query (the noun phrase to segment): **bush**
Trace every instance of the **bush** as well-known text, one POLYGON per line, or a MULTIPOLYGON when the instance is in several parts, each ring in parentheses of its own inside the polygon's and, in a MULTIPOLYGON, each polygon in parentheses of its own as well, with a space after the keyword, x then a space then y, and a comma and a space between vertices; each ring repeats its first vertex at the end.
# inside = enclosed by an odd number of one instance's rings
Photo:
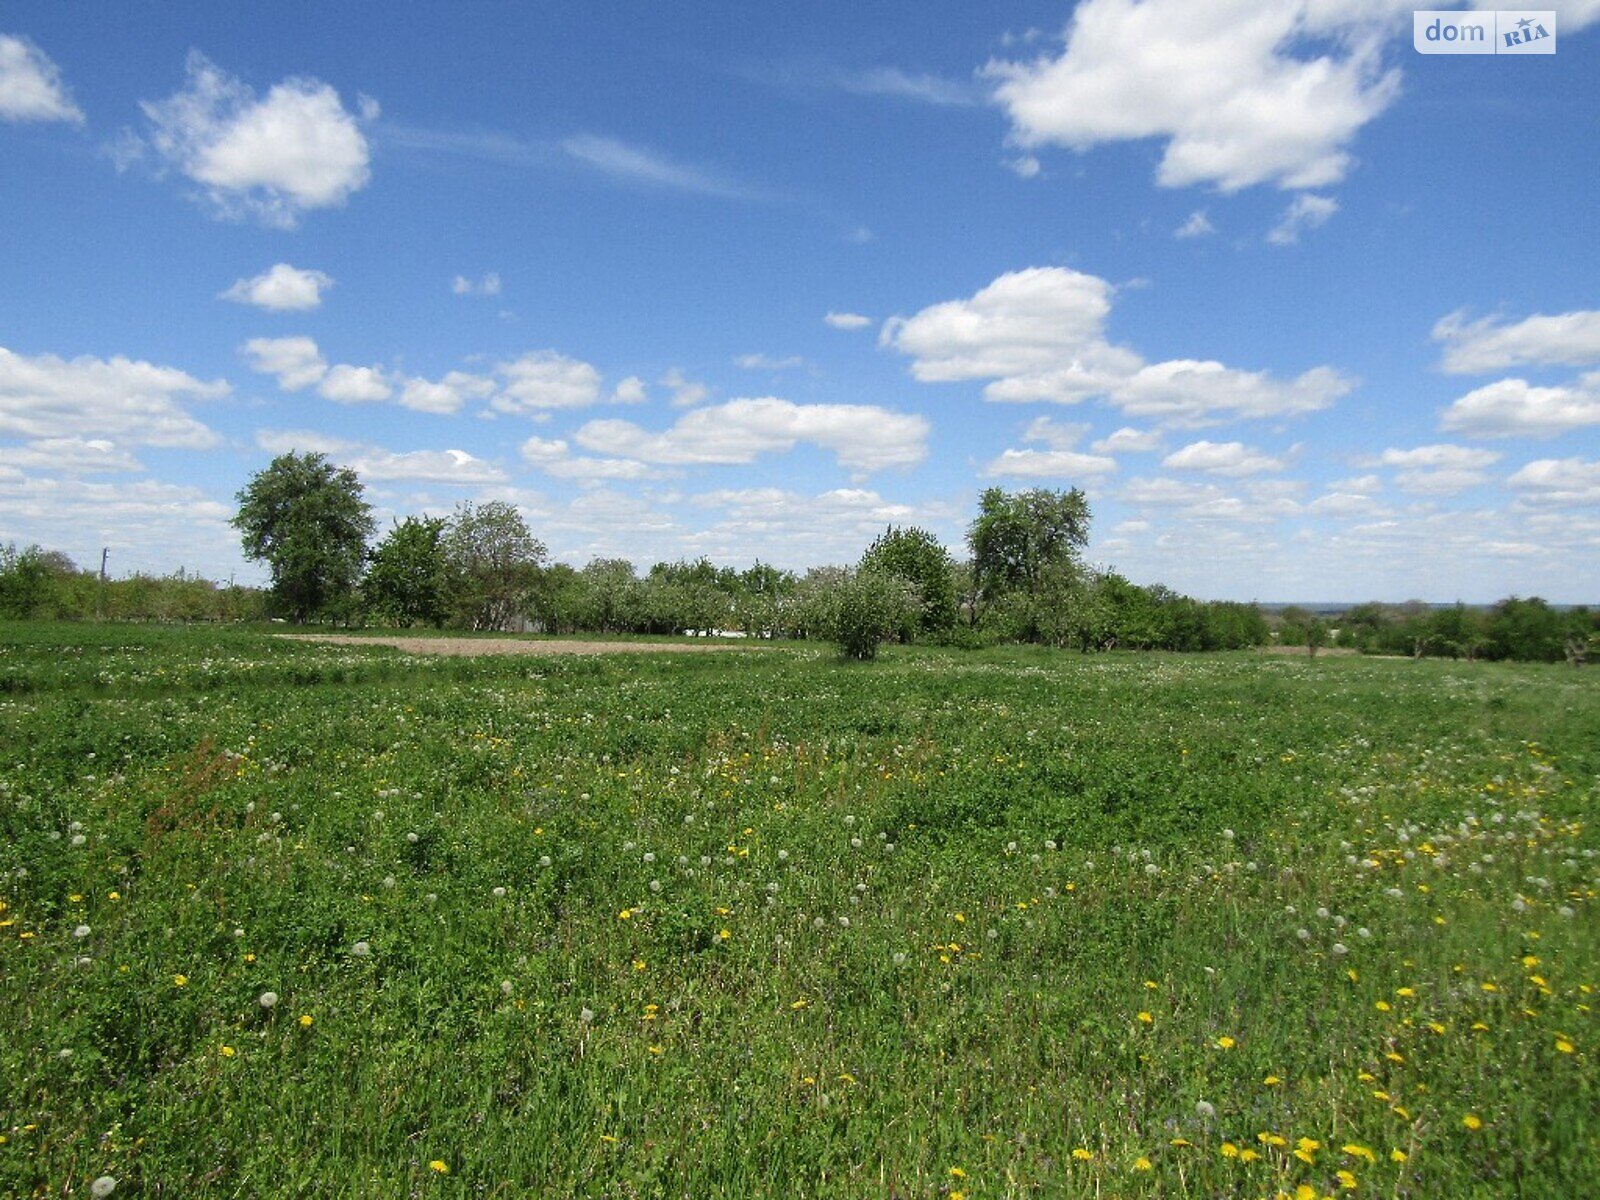
POLYGON ((851 572, 831 593, 830 635, 847 656, 861 660, 875 659, 878 646, 918 620, 923 608, 918 588, 902 577, 871 569, 851 572))

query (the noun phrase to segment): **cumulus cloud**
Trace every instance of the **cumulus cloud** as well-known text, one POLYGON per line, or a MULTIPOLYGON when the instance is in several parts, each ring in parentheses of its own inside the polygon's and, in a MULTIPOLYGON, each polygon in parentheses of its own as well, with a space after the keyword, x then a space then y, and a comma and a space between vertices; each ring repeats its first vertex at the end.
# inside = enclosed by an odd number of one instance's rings
POLYGON ((575 433, 574 440, 587 449, 613 456, 666 465, 750 463, 764 453, 784 453, 805 442, 833 452, 842 467, 864 473, 891 467, 913 466, 925 457, 929 423, 922 417, 872 406, 833 404, 801 405, 773 397, 738 399, 685 412, 670 429, 653 433, 624 420, 589 421, 575 433))
POLYGON ((1440 423, 1443 430, 1481 438, 1548 438, 1600 424, 1600 372, 1588 372, 1571 385, 1543 387, 1535 386, 1520 378, 1506 379, 1478 388, 1454 401, 1442 414, 1440 423))
POLYGON ((849 331, 859 330, 872 325, 872 319, 864 315, 851 312, 831 311, 826 313, 823 319, 826 324, 835 329, 849 331))
POLYGON ((1515 365, 1582 366, 1600 363, 1600 311, 1590 310, 1551 315, 1537 314, 1508 325, 1493 317, 1469 320, 1464 311, 1457 311, 1438 320, 1432 328, 1432 339, 1444 345, 1441 369, 1454 374, 1487 373, 1515 365))
POLYGON ((506 476, 500 468, 463 450, 455 449, 396 452, 374 445, 346 440, 309 430, 264 430, 257 430, 255 441, 259 448, 269 453, 314 452, 325 454, 354 470, 363 480, 375 482, 403 481, 469 486, 505 482, 506 476))
POLYGON ((44 471, 67 476, 106 473, 126 473, 142 471, 143 467, 133 456, 120 449, 111 440, 98 438, 59 437, 37 439, 18 446, 0 446, 0 468, 12 468, 23 471, 44 471))
POLYGON ((668 370, 660 380, 661 384, 671 390, 671 404, 675 407, 691 407, 704 401, 709 395, 709 389, 702 383, 689 380, 679 368, 674 367, 668 370))
POLYGON ((1078 452, 1075 447, 1089 429, 1084 425, 1063 423, 1041 416, 1033 421, 1023 435, 1023 441, 1043 443, 1047 448, 1042 450, 1008 448, 985 465, 984 473, 993 477, 1069 479, 1104 475, 1116 471, 1116 460, 1104 455, 1078 452))
POLYGON ((0 119, 14 123, 60 121, 81 124, 85 119, 82 111, 73 101, 56 64, 33 43, 18 36, 0 35, 0 119))
POLYGON ((164 100, 140 102, 149 124, 148 142, 164 162, 201 187, 203 196, 217 213, 230 218, 255 217, 270 225, 292 229, 305 211, 342 205, 369 181, 369 149, 359 121, 376 117, 376 103, 363 98, 359 116, 347 110, 334 87, 310 77, 292 77, 272 87, 263 99, 197 51, 188 56, 186 88, 164 100))
POLYGON ((217 298, 279 312, 312 310, 320 306, 323 291, 333 286, 334 280, 322 271, 298 269, 286 263, 279 263, 256 277, 239 279, 217 298))
POLYGON ((318 392, 325 398, 340 404, 374 403, 388 400, 394 392, 379 367, 360 367, 340 364, 330 368, 318 384, 318 392))
POLYGON ((489 271, 476 281, 459 274, 453 278, 451 290, 456 295, 490 297, 499 295, 502 289, 501 278, 497 272, 489 271))
POLYGON ((741 355, 735 358, 735 365, 743 369, 752 370, 783 371, 801 366, 804 360, 796 355, 777 357, 758 352, 741 355))
POLYGON ((252 338, 244 344, 242 351, 253 371, 275 376, 280 387, 286 391, 298 391, 320 382, 327 373, 328 367, 313 339, 306 335, 280 338, 252 338))
POLYGON ((187 412, 182 402, 215 400, 228 395, 231 389, 223 379, 205 383, 180 370, 118 356, 107 360, 86 356, 67 361, 54 355, 25 356, 0 347, 0 434, 32 439, 104 437, 135 445, 205 450, 218 444, 221 438, 187 412))
POLYGON ((1195 210, 1174 232, 1174 237, 1181 239, 1191 239, 1215 234, 1216 229, 1204 210, 1195 210))
POLYGON ((1327 222, 1339 209, 1339 203, 1334 198, 1308 193, 1301 193, 1294 198, 1284 211, 1279 222, 1267 235, 1268 242, 1275 245, 1284 246, 1297 243, 1302 232, 1319 227, 1327 222))
POLYGON ((1492 465, 1500 459, 1500 453, 1482 449, 1441 443, 1404 450, 1396 448, 1385 449, 1380 455, 1360 460, 1360 465, 1397 467, 1411 469, 1475 469, 1492 465))
POLYGON ((1071 404, 1099 395, 1131 415, 1155 417, 1174 424, 1201 424, 1221 419, 1294 415, 1326 408, 1354 384, 1327 366, 1313 369, 1292 380, 1280 380, 1266 373, 1236 370, 1212 361, 1178 360, 1147 364, 1133 351, 1106 341, 1105 326, 1115 289, 1104 279, 1065 268, 1029 268, 1001 276, 968 299, 937 303, 908 318, 893 318, 884 325, 879 342, 911 357, 913 377, 930 382, 989 379, 983 394, 994 401, 1052 401, 1071 404))
POLYGON ((1579 507, 1593 509, 1600 508, 1600 462, 1571 457, 1563 459, 1542 459, 1528 463, 1509 478, 1508 485, 1519 492, 1522 500, 1529 504, 1553 507, 1579 507))
POLYGON ((995 98, 1012 121, 1011 142, 1028 151, 1052 144, 1081 152, 1106 142, 1161 138, 1166 143, 1156 178, 1163 186, 1213 185, 1227 193, 1260 183, 1305 190, 1339 183, 1353 163, 1348 147, 1362 127, 1383 112, 1399 93, 1399 71, 1383 69, 1381 39, 1372 35, 1371 14, 1360 5, 1335 6, 1306 0, 1197 2, 1188 0, 1087 0, 1074 9, 1062 51, 1024 62, 991 61, 984 73, 995 82, 995 98), (1295 53, 1314 39, 1316 52, 1295 53))
POLYGON ((536 414, 552 410, 588 407, 598 402, 600 395, 600 374, 591 364, 564 356, 552 349, 526 353, 515 360, 499 363, 497 369, 504 381, 501 391, 492 399, 491 406, 498 411, 511 414, 536 414))
POLYGON ((1439 467, 1404 470, 1398 471, 1394 477, 1395 486, 1406 494, 1424 496, 1453 496, 1487 482, 1489 477, 1482 471, 1464 467, 1439 467))
POLYGON ((451 415, 459 411, 468 398, 484 398, 493 393, 494 381, 485 377, 458 371, 451 371, 436 382, 418 376, 404 380, 398 403, 411 410, 441 415, 451 415))
POLYGON ((1160 435, 1154 431, 1142 431, 1129 427, 1121 427, 1106 437, 1099 439, 1091 444, 1091 449, 1098 453, 1106 454, 1151 452, 1159 449, 1161 445, 1160 435))
POLYGON ((1170 454, 1163 460, 1162 465, 1170 469, 1193 470, 1230 478, 1239 478, 1257 474, 1283 471, 1286 466, 1285 460, 1271 456, 1237 442, 1218 443, 1200 439, 1170 454))
POLYGON ((647 391, 645 382, 637 376, 628 376, 620 381, 614 390, 611 398, 613 403, 628 404, 644 403, 647 399, 647 391))
POLYGON ((669 473, 635 459, 619 458, 604 458, 574 454, 566 440, 531 437, 520 447, 523 459, 545 474, 557 478, 573 479, 589 485, 610 481, 652 479, 663 478, 669 473))

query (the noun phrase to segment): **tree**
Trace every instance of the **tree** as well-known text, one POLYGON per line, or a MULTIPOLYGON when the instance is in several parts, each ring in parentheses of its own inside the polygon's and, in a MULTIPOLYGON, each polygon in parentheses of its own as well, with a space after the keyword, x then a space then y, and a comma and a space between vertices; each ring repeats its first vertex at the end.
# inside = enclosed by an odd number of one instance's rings
POLYGON ((828 637, 838 643, 846 656, 862 660, 875 659, 878 646, 916 619, 923 604, 915 585, 901 577, 871 567, 845 573, 835 586, 826 592, 822 602, 828 637))
POLYGON ((353 470, 332 466, 321 453, 289 453, 276 457, 268 467, 257 473, 237 496, 240 507, 231 523, 240 531, 245 556, 253 561, 265 561, 270 568, 273 595, 298 624, 350 593, 359 578, 374 522, 363 496, 363 486, 353 470))
POLYGON ((917 588, 922 600, 922 609, 914 626, 926 635, 947 633, 957 622, 957 603, 950 554, 931 532, 914 527, 900 529, 890 526, 866 551, 860 563, 860 570, 882 572, 905 580, 917 588))
POLYGON ((395 524, 372 553, 362 587, 364 598, 370 609, 382 619, 406 627, 419 622, 440 626, 445 618, 448 577, 444 548, 447 521, 443 518, 409 516, 395 524))
POLYGON ((1049 568, 1077 567, 1081 550, 1087 544, 1091 515, 1087 499, 1079 488, 1061 492, 1037 488, 1011 495, 999 488, 986 489, 980 497, 980 513, 968 530, 978 602, 986 605, 1012 591, 1037 592, 1049 568))
POLYGON ((19 551, 14 543, 0 547, 0 617, 16 619, 59 616, 68 606, 63 602, 70 581, 76 573, 76 567, 66 555, 31 545, 19 551))
POLYGON ((605 633, 625 632, 633 629, 640 620, 643 608, 643 590, 632 563, 624 559, 593 559, 583 568, 579 575, 585 588, 583 626, 605 633))
POLYGON ((546 547, 532 535, 518 510, 508 502, 494 501, 475 506, 470 502, 461 503, 449 521, 441 543, 448 583, 449 606, 455 620, 471 630, 505 630, 513 627, 532 607, 541 568, 547 554, 546 547))

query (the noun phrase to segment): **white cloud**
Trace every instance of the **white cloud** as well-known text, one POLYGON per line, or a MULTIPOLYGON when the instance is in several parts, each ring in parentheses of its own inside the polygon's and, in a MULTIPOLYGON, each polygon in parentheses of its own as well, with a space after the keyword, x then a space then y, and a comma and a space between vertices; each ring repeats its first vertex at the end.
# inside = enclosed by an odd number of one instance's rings
POLYGON ((256 372, 275 376, 280 387, 286 391, 298 391, 317 383, 327 374, 327 365, 312 338, 305 336, 279 338, 252 338, 243 345, 242 352, 249 361, 250 368, 256 372))
POLYGON ((647 402, 647 392, 645 382, 637 376, 628 376, 620 381, 614 390, 611 398, 613 403, 626 404, 634 404, 647 402))
POLYGON ((1383 490, 1382 480, 1375 473, 1349 478, 1336 481, 1329 485, 1330 491, 1366 495, 1377 493, 1383 490))
POLYGON ((457 413, 468 398, 483 398, 492 394, 495 386, 493 381, 485 377, 458 371, 450 371, 439 381, 432 381, 419 377, 406 379, 398 401, 402 406, 415 411, 444 415, 457 413))
POLYGON ((1108 456, 1076 452, 1076 445, 1088 431, 1087 425, 1062 423, 1047 417, 1040 417, 1031 422, 1024 434, 1024 441, 1045 443, 1047 450, 1009 448, 985 465, 984 474, 997 477, 1068 479, 1104 475, 1116 471, 1116 462, 1108 456))
POLYGON ((725 199, 751 198, 748 189, 720 175, 676 162, 654 150, 629 144, 613 138, 590 134, 579 134, 565 139, 561 144, 562 151, 572 158, 592 168, 621 181, 725 199))
POLYGON ((1099 439, 1091 444, 1091 449, 1102 454, 1153 452, 1161 447, 1161 436, 1155 431, 1140 431, 1130 427, 1121 427, 1106 437, 1099 439))
POLYGON ((505 482, 506 476, 500 468, 465 451, 455 449, 396 452, 374 445, 351 441, 308 430, 264 430, 257 430, 255 437, 257 447, 271 454, 315 452, 325 454, 353 470, 366 482, 406 481, 469 486, 505 482))
POLYGON ((912 375, 925 382, 990 378, 983 393, 996 401, 1052 401, 1071 404, 1100 395, 1132 415, 1157 417, 1172 423, 1200 424, 1222 419, 1292 415, 1326 408, 1354 385, 1329 367, 1318 367, 1286 382, 1262 372, 1238 371, 1216 362, 1183 360, 1146 364, 1134 351, 1108 343, 1103 332, 1114 288, 1103 279, 1064 268, 1032 268, 1003 275, 968 299, 935 304, 908 318, 886 321, 879 342, 912 357, 912 375))
POLYGON ((340 404, 354 404, 379 402, 390 399, 394 392, 379 367, 359 367, 340 364, 330 368, 318 385, 318 392, 325 398, 340 404))
POLYGON ((1231 478, 1239 478, 1257 474, 1283 471, 1286 465, 1284 460, 1267 455, 1240 442, 1216 443, 1200 439, 1166 456, 1162 464, 1165 468, 1201 471, 1210 474, 1231 478))
POLYGON ((126 473, 143 471, 143 467, 133 456, 121 450, 111 440, 76 437, 59 437, 33 440, 21 446, 0 446, 0 468, 9 467, 25 471, 43 471, 70 476, 100 473, 126 473))
POLYGON ((685 412, 670 429, 654 433, 624 420, 589 421, 576 432, 573 439, 585 448, 610 455, 667 465, 752 463, 760 454, 786 452, 805 442, 833 452, 842 466, 858 473, 915 465, 925 457, 929 423, 922 417, 871 406, 830 404, 800 405, 774 397, 743 399, 685 412))
POLYGON ((0 347, 0 433, 30 439, 71 438, 101 436, 132 444, 202 450, 217 445, 221 438, 186 412, 180 402, 220 399, 232 390, 223 379, 205 383, 177 369, 119 357, 106 360, 85 356, 68 361, 53 355, 24 356, 0 347))
POLYGON ((1111 396, 1114 402, 1130 415, 1156 417, 1173 424, 1200 424, 1219 419, 1276 417, 1303 414, 1328 408, 1355 383, 1330 367, 1314 367, 1291 380, 1279 380, 1265 372, 1249 372, 1229 368, 1215 361, 1174 360, 1143 367, 1111 396))
POLYGON ((1356 517, 1373 518, 1389 515, 1390 510, 1367 494, 1357 491, 1346 491, 1333 489, 1306 505, 1306 511, 1311 514, 1339 517, 1356 517))
POLYGON ((1297 195, 1285 209, 1278 224, 1266 235, 1268 242, 1274 245, 1285 246, 1297 243, 1302 232, 1319 227, 1327 222, 1339 209, 1339 203, 1334 198, 1308 193, 1302 193, 1297 195))
POLYGON ((1460 374, 1487 373, 1518 364, 1583 366, 1600 363, 1600 311, 1589 310, 1553 315, 1536 314, 1514 324, 1503 324, 1491 316, 1469 322, 1464 311, 1453 312, 1434 323, 1432 339, 1445 345, 1441 368, 1446 372, 1460 374))
POLYGON ((823 319, 826 324, 835 329, 849 331, 859 330, 872 325, 872 319, 864 315, 851 312, 828 311, 823 319))
POLYGON ((1030 153, 1002 160, 1004 165, 1021 179, 1032 179, 1038 177, 1042 172, 1042 164, 1038 158, 1030 153))
POLYGON ((1204 210, 1195 210, 1174 232, 1174 237, 1181 239, 1190 239, 1216 234, 1216 229, 1204 210))
POLYGON ((513 414, 533 414, 555 409, 581 408, 593 405, 600 399, 600 374, 591 364, 564 356, 551 349, 527 353, 515 360, 498 364, 497 370, 506 382, 490 403, 497 411, 513 414))
POLYGON ((1547 438, 1600 424, 1600 372, 1589 372, 1568 386, 1537 387, 1520 378, 1506 379, 1478 388, 1454 401, 1442 414, 1440 424, 1444 430, 1482 438, 1547 438))
POLYGON ((1025 62, 991 62, 985 71, 1012 123, 1011 142, 1028 150, 1054 144, 1081 152, 1105 142, 1159 138, 1167 141, 1157 176, 1163 186, 1211 184, 1228 193, 1262 182, 1296 190, 1326 186, 1341 181, 1353 162, 1348 146, 1362 127, 1385 110, 1398 93, 1399 71, 1382 69, 1382 45, 1360 5, 1339 6, 1292 0, 1265 4, 1252 0, 1084 0, 1073 12, 1062 53, 1025 62), (1296 58, 1294 48, 1319 35, 1319 51, 1296 58))
POLYGON ((1489 480, 1484 472, 1475 469, 1460 467, 1440 467, 1405 470, 1397 472, 1394 478, 1395 485, 1400 491, 1410 495, 1429 496, 1452 496, 1481 485, 1489 480))
POLYGON ((486 273, 476 282, 465 276, 459 274, 454 277, 451 289, 454 294, 490 297, 499 295, 502 289, 502 282, 498 272, 491 271, 486 273))
POLYGON ((704 401, 710 395, 709 390, 704 384, 689 380, 680 369, 675 367, 668 370, 660 380, 661 384, 672 390, 671 403, 674 407, 691 407, 704 401))
MULTIPOLYGON (((254 216, 271 225, 293 228, 303 211, 341 205, 369 180, 369 149, 356 115, 346 110, 335 88, 313 78, 293 76, 274 86, 261 100, 241 81, 223 72, 197 51, 187 59, 187 88, 162 101, 143 101, 140 106, 150 123, 149 142, 164 160, 206 190, 204 194, 219 214, 231 217, 254 216)), ((360 106, 365 120, 376 116, 376 105, 365 99, 360 106)))
POLYGON ((298 269, 286 263, 278 263, 265 272, 249 279, 241 278, 219 295, 219 299, 248 304, 271 311, 303 311, 320 307, 322 291, 333 286, 334 280, 322 271, 298 269))
POLYGON ((853 72, 839 71, 834 73, 833 82, 843 90, 862 95, 887 96, 911 100, 935 106, 950 107, 970 106, 979 102, 980 96, 972 84, 964 80, 952 80, 924 73, 910 73, 896 66, 870 68, 853 72))
POLYGON ((1502 457, 1498 452, 1449 444, 1434 444, 1406 450, 1387 448, 1379 456, 1360 460, 1360 466, 1384 466, 1414 469, 1476 469, 1492 465, 1502 457))
POLYGON ((84 114, 73 101, 61 78, 59 68, 43 51, 24 38, 0 34, 0 119, 12 122, 37 121, 64 121, 80 124, 84 121, 84 114))
POLYGON ((668 473, 635 459, 598 457, 574 455, 566 440, 548 440, 531 436, 521 447, 522 458, 546 475, 577 480, 586 484, 596 484, 606 481, 664 478, 668 473))
POLYGON ((1588 461, 1574 457, 1559 460, 1543 459, 1528 463, 1509 478, 1508 485, 1522 494, 1522 499, 1529 504, 1552 507, 1579 507, 1593 509, 1600 508, 1600 461, 1588 461))
POLYGON ((800 356, 794 355, 779 358, 758 352, 739 356, 734 360, 735 365, 743 369, 752 370, 783 371, 801 366, 804 360, 800 356))

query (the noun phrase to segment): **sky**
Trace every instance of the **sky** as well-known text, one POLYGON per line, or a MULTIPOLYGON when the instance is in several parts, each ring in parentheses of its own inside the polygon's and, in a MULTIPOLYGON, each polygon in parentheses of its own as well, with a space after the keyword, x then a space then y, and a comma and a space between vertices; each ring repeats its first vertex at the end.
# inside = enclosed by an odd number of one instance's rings
POLYGON ((1571 0, 1554 9, 1555 54, 1420 55, 1410 9, 1385 0, 1096 0, 1015 3, 383 4, 140 2, 95 7, 15 0, 0 7, 0 543, 38 544, 114 574, 184 571, 260 583, 229 524, 240 488, 279 453, 316 451, 358 471, 381 528, 408 514, 448 515, 461 502, 511 501, 557 561, 695 559, 796 568, 853 561, 889 525, 928 528, 959 556, 983 489, 1083 488, 1094 514, 1088 561, 1210 600, 1487 602, 1516 593, 1567 603, 1600 602, 1600 0, 1571 0))

